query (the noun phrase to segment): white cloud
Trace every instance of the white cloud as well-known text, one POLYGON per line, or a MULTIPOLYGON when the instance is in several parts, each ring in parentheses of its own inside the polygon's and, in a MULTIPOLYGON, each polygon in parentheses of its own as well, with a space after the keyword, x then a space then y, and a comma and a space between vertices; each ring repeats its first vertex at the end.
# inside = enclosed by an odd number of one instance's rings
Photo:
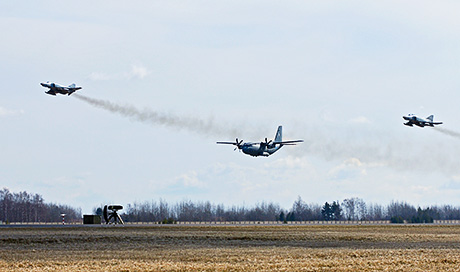
POLYGON ((52 188, 68 188, 69 191, 80 187, 86 185, 85 178, 80 177, 76 178, 69 177, 65 176, 61 176, 53 179, 49 179, 45 180, 37 184, 40 186, 52 188))
POLYGON ((0 106, 0 117, 14 116, 24 114, 24 110, 13 110, 7 109, 3 107, 0 106))
POLYGON ((350 158, 345 161, 344 160, 344 164, 348 166, 361 167, 363 166, 363 164, 359 159, 355 158, 350 158))
POLYGON ((311 165, 308 160, 304 157, 285 156, 287 157, 280 158, 272 162, 267 163, 266 162, 265 167, 272 168, 278 168, 283 169, 287 168, 292 169, 307 169, 311 168, 311 165))
POLYGON ((176 183, 178 183, 186 187, 203 187, 205 186, 204 182, 200 181, 198 177, 198 175, 196 171, 191 171, 191 172, 184 174, 181 175, 176 178, 176 183))
POLYGON ((348 158, 339 165, 330 170, 328 174, 330 178, 340 180, 344 180, 356 178, 361 175, 367 175, 365 164, 360 161, 359 159, 355 158, 348 158))
POLYGON ((111 73, 97 72, 93 72, 89 75, 89 79, 96 81, 120 80, 142 79, 143 79, 148 76, 151 72, 150 70, 149 70, 144 66, 140 64, 133 64, 130 71, 128 72, 115 73, 109 74, 111 73))
POLYGON ((143 79, 148 75, 151 73, 147 68, 141 65, 132 65, 132 68, 130 72, 124 75, 129 79, 137 78, 139 79, 143 79))
POLYGON ((369 119, 363 116, 359 116, 359 117, 354 118, 349 121, 350 123, 355 124, 369 124, 372 122, 369 119))
POLYGON ((113 80, 118 78, 118 76, 100 72, 93 72, 89 75, 89 79, 96 81, 102 81, 113 80))

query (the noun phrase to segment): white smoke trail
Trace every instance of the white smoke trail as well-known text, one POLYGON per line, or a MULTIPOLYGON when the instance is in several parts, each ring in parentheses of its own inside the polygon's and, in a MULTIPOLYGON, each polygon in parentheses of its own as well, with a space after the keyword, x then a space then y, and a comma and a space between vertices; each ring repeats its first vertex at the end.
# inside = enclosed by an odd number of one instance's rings
MULTIPOLYGON (((460 162, 457 157, 460 152, 460 146, 451 141, 441 141, 438 139, 432 139, 432 143, 427 141, 427 135, 418 137, 407 137, 407 135, 399 132, 395 133, 373 126, 364 126, 351 128, 339 125, 334 127, 330 127, 324 125, 309 125, 301 130, 308 132, 303 138, 305 142, 297 147, 289 149, 290 154, 297 157, 314 155, 327 161, 343 161, 356 158, 362 163, 369 167, 388 167, 398 171, 409 172, 420 172, 425 173, 440 172, 449 175, 456 175, 460 173, 460 162)), ((450 136, 460 137, 459 133, 448 131, 450 136)))
POLYGON ((460 139, 460 133, 458 132, 453 131, 448 129, 437 127, 435 127, 435 131, 437 131, 442 133, 453 137, 458 138, 460 139))
POLYGON ((120 105, 106 100, 96 99, 74 93, 73 96, 93 106, 106 110, 110 112, 119 114, 125 117, 131 118, 137 121, 179 129, 183 129, 204 135, 212 135, 228 137, 234 135, 240 135, 239 131, 236 127, 222 126, 216 123, 212 117, 204 119, 188 116, 179 116, 158 112, 151 109, 145 109, 141 110, 131 105, 120 105))
MULTIPOLYGON (((384 130, 359 128, 351 129, 347 127, 327 127, 323 125, 302 125, 298 124, 297 129, 291 127, 290 131, 297 130, 295 134, 306 141, 302 144, 288 149, 290 154, 296 157, 302 157, 312 155, 328 160, 344 160, 352 158, 356 158, 367 165, 384 166, 398 170, 424 172, 443 172, 447 174, 458 174, 460 170, 460 162, 457 158, 457 154, 460 153, 460 147, 447 143, 439 142, 435 144, 428 144, 417 138, 406 138, 401 135, 392 135, 384 130)), ((240 122, 237 127, 216 123, 212 117, 206 119, 187 116, 180 116, 158 112, 151 109, 145 109, 141 110, 131 105, 121 105, 105 100, 91 98, 73 93, 73 96, 91 105, 141 122, 173 128, 186 130, 208 136, 221 136, 229 140, 234 137, 257 135, 259 137, 267 134, 261 132, 261 128, 253 127, 249 129, 240 122)), ((445 129, 435 128, 438 132, 460 139, 460 133, 445 129)))

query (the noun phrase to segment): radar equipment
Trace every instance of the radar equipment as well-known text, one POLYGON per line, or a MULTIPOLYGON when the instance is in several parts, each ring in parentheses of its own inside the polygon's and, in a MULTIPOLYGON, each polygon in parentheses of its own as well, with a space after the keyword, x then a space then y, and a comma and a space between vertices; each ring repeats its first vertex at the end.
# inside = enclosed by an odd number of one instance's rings
POLYGON ((123 206, 121 205, 115 205, 111 204, 113 205, 105 205, 103 211, 103 216, 106 223, 107 224, 124 224, 123 220, 117 212, 123 209, 123 206))

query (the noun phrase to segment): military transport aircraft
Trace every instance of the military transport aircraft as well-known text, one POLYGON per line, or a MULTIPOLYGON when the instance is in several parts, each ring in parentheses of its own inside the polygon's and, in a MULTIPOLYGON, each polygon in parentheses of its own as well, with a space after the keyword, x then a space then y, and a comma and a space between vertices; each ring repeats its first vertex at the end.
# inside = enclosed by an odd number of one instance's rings
POLYGON ((411 114, 406 115, 408 116, 403 116, 403 119, 409 121, 406 123, 404 123, 404 125, 413 127, 411 126, 415 125, 420 127, 431 126, 429 127, 434 127, 434 125, 439 125, 443 123, 441 122, 435 122, 433 121, 434 117, 434 115, 431 115, 426 118, 426 119, 415 116, 417 115, 411 114))
POLYGON ((230 144, 236 146, 234 150, 238 149, 243 151, 243 153, 256 157, 259 156, 263 156, 267 157, 272 154, 279 150, 282 146, 287 145, 295 145, 296 143, 303 142, 303 140, 282 141, 282 126, 279 126, 275 137, 274 141, 270 140, 268 141, 266 137, 264 142, 256 143, 252 143, 248 142, 243 144, 243 139, 239 141, 237 137, 235 142, 217 142, 217 144, 230 144))
POLYGON ((82 89, 82 87, 78 87, 74 84, 72 84, 68 86, 63 86, 56 83, 51 83, 48 81, 45 83, 39 83, 44 87, 49 88, 49 91, 45 92, 47 94, 56 96, 56 93, 59 93, 64 95, 66 94, 70 96, 72 93, 78 90, 82 89))

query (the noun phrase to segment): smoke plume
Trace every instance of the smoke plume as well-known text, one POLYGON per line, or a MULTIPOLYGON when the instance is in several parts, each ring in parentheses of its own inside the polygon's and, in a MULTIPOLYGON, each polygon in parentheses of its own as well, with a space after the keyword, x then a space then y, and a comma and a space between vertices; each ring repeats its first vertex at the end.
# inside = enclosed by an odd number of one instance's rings
POLYGON ((180 116, 159 112, 146 108, 142 110, 132 105, 120 105, 106 100, 96 99, 74 93, 73 96, 91 105, 135 120, 140 122, 153 124, 154 125, 161 125, 167 127, 179 129, 183 129, 200 134, 211 136, 211 135, 228 137, 234 135, 238 135, 240 134, 237 128, 228 126, 222 126, 216 123, 212 117, 205 119, 188 116, 180 116))
POLYGON ((447 135, 460 139, 460 133, 458 132, 453 131, 448 129, 437 127, 435 127, 435 131, 441 132, 442 133, 446 135, 447 135))
MULTIPOLYGON (((387 131, 376 128, 364 127, 351 129, 347 126, 339 126, 329 127, 322 124, 299 124, 291 129, 289 135, 295 135, 306 141, 296 147, 286 148, 292 156, 299 157, 314 155, 328 161, 333 160, 345 160, 351 158, 355 158, 369 166, 385 166, 398 170, 424 172, 443 172, 447 174, 458 174, 460 167, 457 155, 460 151, 460 146, 445 142, 439 142, 435 144, 427 144, 423 137, 414 137, 408 138, 401 134, 393 135, 387 131)), ((267 135, 263 128, 251 126, 250 128, 239 122, 237 126, 233 126, 215 121, 212 117, 206 118, 183 116, 160 112, 147 108, 142 110, 132 105, 122 105, 105 100, 91 98, 74 93, 73 96, 91 105, 140 122, 172 128, 185 130, 207 136, 220 136, 229 140, 233 137, 259 137, 267 135)), ((460 139, 460 133, 442 128, 434 128, 439 132, 460 139)))
MULTIPOLYGON (((300 136, 306 141, 297 147, 288 149, 290 154, 297 156, 309 156, 313 155, 328 161, 344 161, 354 157, 368 167, 389 167, 395 170, 407 172, 415 171, 425 173, 440 172, 450 175, 456 175, 460 173, 460 162, 457 157, 460 152, 460 145, 452 141, 443 141, 434 135, 423 134, 423 132, 430 132, 430 130, 420 130, 418 135, 409 137, 402 132, 391 132, 381 127, 369 126, 356 126, 352 129, 348 126, 338 124, 332 128, 324 124, 320 125, 305 124, 302 130, 308 133, 300 136)), ((436 128, 436 131, 460 139, 460 133, 449 130, 436 128)))

